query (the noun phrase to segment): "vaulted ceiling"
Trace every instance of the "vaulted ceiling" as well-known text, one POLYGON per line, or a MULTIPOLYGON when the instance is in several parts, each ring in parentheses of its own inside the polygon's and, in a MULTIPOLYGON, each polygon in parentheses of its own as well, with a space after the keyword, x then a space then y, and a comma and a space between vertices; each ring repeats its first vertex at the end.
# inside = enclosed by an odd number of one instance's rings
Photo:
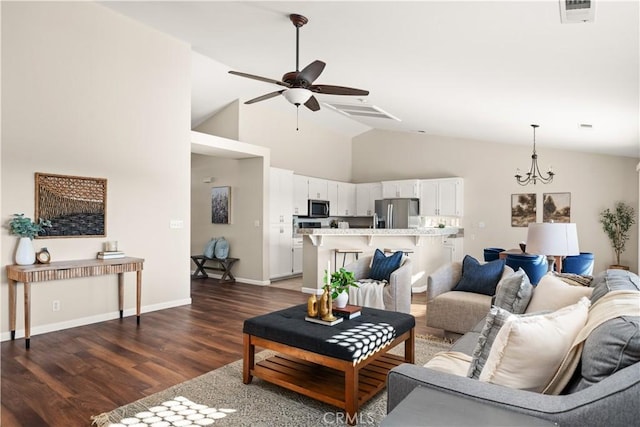
MULTIPOLYGON (((317 95, 321 108, 317 113, 301 107, 300 119, 316 121, 351 136, 374 128, 449 136, 484 141, 532 145, 532 122, 540 125, 535 138, 540 151, 544 146, 640 158, 639 59, 639 1, 595 0, 595 23, 561 24, 559 0, 531 1, 397 1, 197 2, 169 1, 145 2, 105 2, 101 4, 191 44, 193 52, 192 91, 192 125, 196 125, 237 99, 245 101, 283 87, 228 74, 229 69, 280 80, 284 73, 295 70, 295 29, 288 17, 292 13, 303 14, 310 21, 300 29, 300 69, 318 58, 328 64, 315 83, 340 85, 370 90, 368 97, 317 95), (397 119, 345 115, 326 106, 326 102, 379 108, 397 119)), ((289 112, 295 118, 295 107, 279 96, 261 102, 263 106, 289 112)))

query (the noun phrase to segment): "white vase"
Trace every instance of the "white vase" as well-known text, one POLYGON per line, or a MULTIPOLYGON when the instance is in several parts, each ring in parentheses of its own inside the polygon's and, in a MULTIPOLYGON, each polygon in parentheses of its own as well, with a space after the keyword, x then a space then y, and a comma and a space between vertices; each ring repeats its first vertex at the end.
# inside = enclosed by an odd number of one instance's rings
POLYGON ((21 265, 31 265, 35 263, 35 250, 31 238, 27 237, 21 237, 17 248, 15 258, 16 264, 21 265))
POLYGON ((344 308, 347 304, 349 295, 347 291, 343 291, 333 300, 333 304, 334 304, 336 308, 344 308))

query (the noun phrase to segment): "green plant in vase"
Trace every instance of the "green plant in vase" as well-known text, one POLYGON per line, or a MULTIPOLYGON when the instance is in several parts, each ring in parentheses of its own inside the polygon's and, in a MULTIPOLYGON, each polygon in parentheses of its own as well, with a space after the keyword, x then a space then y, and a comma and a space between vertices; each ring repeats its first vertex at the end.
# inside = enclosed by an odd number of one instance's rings
POLYGON ((355 278, 354 273, 343 268, 341 268, 330 275, 330 280, 327 280, 327 276, 325 273, 325 283, 328 283, 332 299, 337 307, 341 308, 345 306, 348 300, 348 291, 349 287, 358 287, 355 278))
POLYGON ((635 222, 635 211, 632 207, 622 202, 617 202, 613 211, 608 208, 604 210, 600 213, 600 221, 603 226, 603 229, 609 238, 612 246, 616 255, 616 263, 613 267, 625 267, 620 265, 620 256, 625 249, 625 245, 630 236, 629 231, 631 227, 635 222))
POLYGON ((32 265, 35 261, 35 250, 33 246, 32 239, 35 237, 47 227, 51 227, 51 222, 48 220, 39 219, 37 223, 28 218, 24 217, 24 214, 14 214, 8 225, 10 233, 19 237, 19 241, 15 256, 16 263, 20 265, 32 265))
POLYGON ((44 231, 46 227, 51 227, 52 223, 48 220, 39 219, 37 223, 26 217, 22 214, 13 214, 13 218, 9 222, 9 229, 12 234, 21 237, 27 237, 32 239, 40 233, 44 231))

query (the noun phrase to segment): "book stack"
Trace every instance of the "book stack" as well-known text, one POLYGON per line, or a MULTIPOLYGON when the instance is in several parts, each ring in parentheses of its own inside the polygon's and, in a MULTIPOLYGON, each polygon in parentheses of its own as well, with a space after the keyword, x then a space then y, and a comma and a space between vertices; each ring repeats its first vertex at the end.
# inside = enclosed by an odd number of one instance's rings
POLYGON ((334 316, 341 318, 348 319, 352 319, 361 315, 361 307, 354 305, 347 305, 343 308, 338 308, 334 307, 332 310, 334 316))
POLYGON ((323 325, 330 326, 340 323, 344 320, 342 317, 337 317, 336 315, 336 319, 333 321, 327 321, 323 320, 320 318, 305 316, 305 320, 311 322, 323 325))
POLYGON ((97 258, 100 259, 110 259, 123 258, 125 257, 125 253, 121 251, 102 251, 97 253, 97 258))

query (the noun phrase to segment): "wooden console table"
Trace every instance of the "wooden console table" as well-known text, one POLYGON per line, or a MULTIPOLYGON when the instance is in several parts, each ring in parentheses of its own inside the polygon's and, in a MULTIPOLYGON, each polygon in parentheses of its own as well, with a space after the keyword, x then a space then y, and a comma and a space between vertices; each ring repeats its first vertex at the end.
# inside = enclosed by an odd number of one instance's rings
POLYGON ((120 318, 123 319, 124 293, 124 273, 135 271, 137 276, 136 289, 136 306, 137 324, 140 324, 142 273, 144 259, 138 258, 127 257, 105 260, 95 259, 54 262, 49 264, 19 265, 10 265, 6 266, 9 286, 9 308, 11 339, 15 340, 16 320, 16 282, 22 282, 24 286, 25 348, 30 349, 30 310, 31 302, 30 298, 32 282, 39 282, 105 275, 118 274, 118 290, 120 318))

